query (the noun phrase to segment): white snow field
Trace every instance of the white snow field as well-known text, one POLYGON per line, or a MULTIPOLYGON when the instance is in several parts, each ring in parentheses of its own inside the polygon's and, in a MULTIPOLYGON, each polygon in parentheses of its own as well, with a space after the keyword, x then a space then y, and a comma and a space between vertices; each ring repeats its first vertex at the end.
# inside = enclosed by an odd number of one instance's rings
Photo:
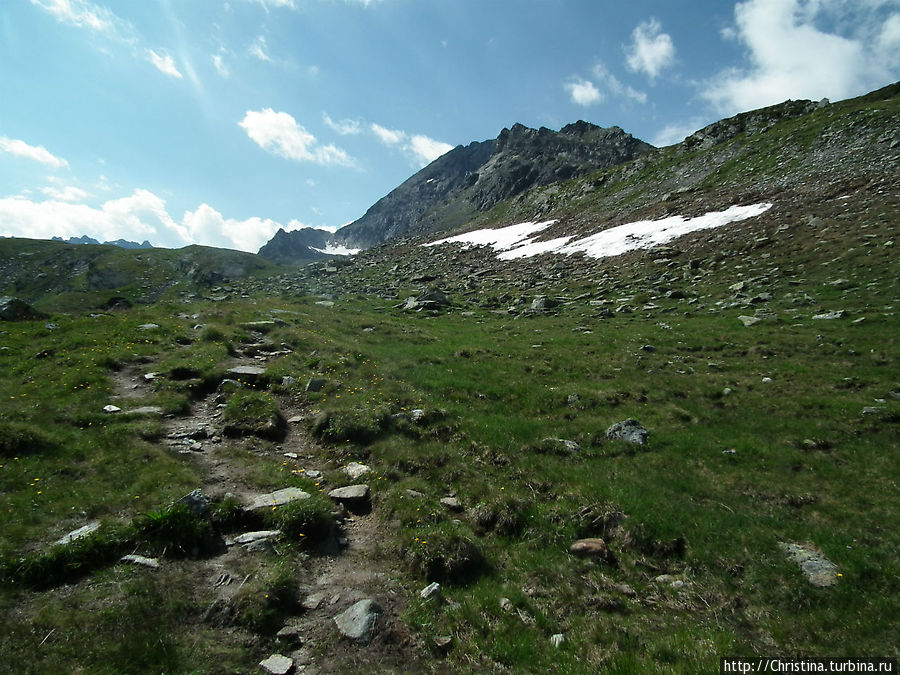
POLYGON ((760 215, 773 206, 770 202, 750 205, 733 206, 723 211, 711 212, 692 218, 675 215, 658 220, 638 221, 607 229, 580 239, 568 236, 545 241, 536 241, 535 236, 557 221, 527 222, 502 228, 476 230, 425 244, 431 246, 448 243, 462 243, 467 248, 473 246, 489 246, 499 252, 498 259, 505 260, 530 257, 547 253, 569 255, 580 251, 593 258, 609 257, 640 249, 647 249, 666 243, 691 232, 714 228, 760 215))

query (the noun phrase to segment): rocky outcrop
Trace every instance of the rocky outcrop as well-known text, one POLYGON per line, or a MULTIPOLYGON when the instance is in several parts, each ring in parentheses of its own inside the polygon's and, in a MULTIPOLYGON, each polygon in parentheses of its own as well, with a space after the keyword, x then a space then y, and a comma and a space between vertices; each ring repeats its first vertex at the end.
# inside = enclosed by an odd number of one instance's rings
POLYGON ((562 181, 629 161, 651 150, 652 146, 631 136, 618 127, 603 128, 580 120, 556 132, 546 128, 532 129, 520 124, 502 130, 497 139, 457 147, 417 173, 370 208, 363 217, 338 231, 335 240, 349 247, 368 248, 413 233, 442 231, 460 225, 473 215, 484 211, 533 187, 562 181))

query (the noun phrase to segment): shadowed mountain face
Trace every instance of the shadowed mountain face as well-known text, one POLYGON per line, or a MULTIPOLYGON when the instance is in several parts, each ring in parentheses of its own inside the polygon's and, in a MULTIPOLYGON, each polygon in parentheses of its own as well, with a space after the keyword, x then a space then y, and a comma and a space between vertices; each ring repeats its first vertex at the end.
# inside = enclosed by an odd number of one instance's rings
POLYGON ((460 145, 431 163, 377 202, 361 218, 331 235, 318 230, 280 232, 259 251, 262 256, 281 263, 302 262, 316 257, 307 242, 313 236, 324 237, 349 248, 369 248, 410 234, 441 231, 459 226, 474 215, 484 211, 533 187, 565 180, 629 161, 651 150, 652 146, 631 136, 618 127, 604 128, 580 120, 556 132, 546 128, 532 129, 519 124, 502 131, 497 139, 460 145))
POLYGON ((258 253, 262 257, 274 262, 284 264, 295 264, 325 258, 325 254, 321 252, 333 236, 330 232, 313 228, 305 228, 287 233, 284 229, 279 229, 275 236, 260 249, 258 253))

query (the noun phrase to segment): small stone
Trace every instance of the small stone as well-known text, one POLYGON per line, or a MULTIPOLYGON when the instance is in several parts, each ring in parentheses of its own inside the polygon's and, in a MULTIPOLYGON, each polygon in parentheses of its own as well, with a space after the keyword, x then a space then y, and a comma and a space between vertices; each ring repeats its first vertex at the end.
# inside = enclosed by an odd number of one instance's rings
POLYGON ((455 497, 445 497, 440 499, 440 503, 447 508, 452 511, 456 512, 460 512, 464 510, 464 508, 460 501, 455 497))
POLYGON ((509 598, 504 597, 499 600, 500 609, 506 612, 511 612, 514 610, 514 606, 509 598))
POLYGON ((383 610, 374 599, 365 599, 359 601, 340 614, 334 617, 334 622, 342 635, 361 644, 367 644, 373 636, 377 621, 383 610))
POLYGON ((350 478, 354 480, 371 471, 370 467, 364 464, 357 462, 350 462, 343 470, 350 478))
POLYGON ((147 567, 152 569, 159 568, 160 565, 157 559, 132 554, 123 556, 119 561, 122 562, 147 567))
POLYGON ((154 323, 145 323, 147 324, 142 324, 138 326, 138 329, 143 331, 152 330, 159 328, 159 325, 154 323))
POLYGON ((578 540, 571 545, 569 549, 569 553, 582 557, 595 557, 607 560, 612 557, 606 542, 600 538, 588 538, 578 540))
POLYGON ((749 316, 745 315, 739 315, 738 319, 745 327, 749 327, 758 323, 763 320, 758 317, 749 316))
POLYGON ((551 644, 555 648, 559 648, 565 641, 565 637, 563 633, 558 633, 551 636, 550 640, 551 644))
POLYGON ((761 381, 764 383, 768 384, 773 382, 773 379, 770 377, 763 377, 761 381))
POLYGON ((452 644, 452 637, 448 635, 446 636, 438 636, 434 638, 434 644, 436 648, 442 651, 448 650, 452 644))
POLYGON ((286 625, 276 633, 276 638, 292 643, 298 647, 302 645, 302 630, 300 626, 294 625, 286 625))
POLYGON ((307 596, 302 600, 301 605, 305 610, 313 611, 319 608, 325 600, 324 593, 315 593, 307 596))
POLYGON ((113 414, 121 412, 121 408, 111 404, 103 407, 103 412, 109 414, 113 414))
POLYGON ((294 667, 293 659, 279 654, 274 654, 259 663, 259 666, 270 675, 288 675, 294 667))
POLYGON ((244 545, 259 541, 272 539, 281 536, 282 532, 279 530, 264 530, 262 531, 257 531, 244 533, 237 536, 233 539, 231 543, 240 545, 244 545))
POLYGON ((439 598, 441 594, 441 587, 439 583, 433 582, 421 590, 419 594, 421 599, 426 600, 433 597, 439 598))
POLYGON ((414 499, 420 499, 425 497, 424 493, 411 489, 405 489, 404 494, 408 497, 414 499))

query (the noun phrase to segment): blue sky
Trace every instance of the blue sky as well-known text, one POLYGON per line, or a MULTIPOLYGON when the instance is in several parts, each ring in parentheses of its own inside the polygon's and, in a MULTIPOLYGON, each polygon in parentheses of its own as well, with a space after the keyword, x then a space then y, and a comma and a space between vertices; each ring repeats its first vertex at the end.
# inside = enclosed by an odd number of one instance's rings
POLYGON ((515 122, 557 129, 580 118, 603 126, 617 125, 654 145, 666 145, 721 117, 791 98, 842 99, 900 80, 900 0, 638 0, 628 3, 594 0, 18 0, 0 2, 0 235, 44 238, 87 234, 101 240, 124 238, 172 247, 194 243, 255 251, 280 228, 320 227, 332 230, 350 222, 421 167, 456 145, 492 138, 515 122))

